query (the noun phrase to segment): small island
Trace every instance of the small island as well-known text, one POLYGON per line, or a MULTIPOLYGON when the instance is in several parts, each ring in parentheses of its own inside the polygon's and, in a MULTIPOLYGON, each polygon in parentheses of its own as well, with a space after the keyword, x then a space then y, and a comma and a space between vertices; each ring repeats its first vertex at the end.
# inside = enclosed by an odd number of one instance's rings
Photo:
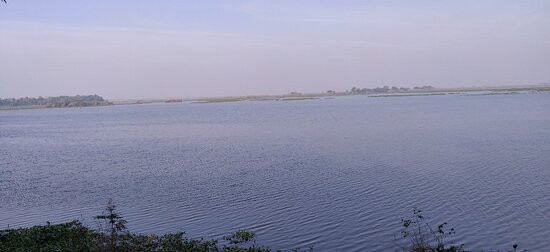
POLYGON ((75 96, 64 96, 48 97, 28 98, 30 97, 21 98, 15 99, 17 98, 0 99, 0 109, 14 109, 37 108, 51 108, 74 107, 104 106, 114 104, 97 95, 77 95, 75 96))

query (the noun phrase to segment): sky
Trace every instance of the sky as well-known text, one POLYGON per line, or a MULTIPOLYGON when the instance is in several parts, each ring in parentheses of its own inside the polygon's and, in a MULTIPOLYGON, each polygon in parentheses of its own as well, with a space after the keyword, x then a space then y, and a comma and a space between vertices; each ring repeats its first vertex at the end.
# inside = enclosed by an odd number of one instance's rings
POLYGON ((8 0, 8 4, 0 4, 0 98, 95 94, 111 99, 124 98, 191 97, 278 94, 293 92, 323 92, 327 90, 346 90, 354 86, 370 88, 383 85, 409 87, 423 85, 442 87, 519 85, 550 82, 550 0, 449 1, 351 1, 297 0, 247 1, 243 0, 201 1, 166 0, 161 1, 117 0, 76 1, 72 0, 8 0))

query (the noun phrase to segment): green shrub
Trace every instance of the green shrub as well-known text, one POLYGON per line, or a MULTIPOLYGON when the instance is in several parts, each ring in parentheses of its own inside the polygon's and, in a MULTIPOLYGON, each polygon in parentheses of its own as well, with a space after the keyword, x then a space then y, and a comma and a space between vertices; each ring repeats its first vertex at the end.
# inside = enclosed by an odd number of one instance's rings
POLYGON ((70 222, 61 224, 40 226, 34 226, 30 228, 23 228, 0 231, 0 251, 93 251, 98 249, 96 245, 100 239, 100 235, 84 226, 79 221, 72 221, 70 222))

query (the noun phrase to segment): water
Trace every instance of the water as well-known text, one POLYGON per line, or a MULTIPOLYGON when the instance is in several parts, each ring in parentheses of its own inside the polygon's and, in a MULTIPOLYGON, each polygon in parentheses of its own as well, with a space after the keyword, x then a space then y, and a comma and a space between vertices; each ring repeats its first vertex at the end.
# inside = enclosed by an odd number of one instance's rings
POLYGON ((508 249, 517 241, 521 247, 535 251, 550 248, 550 93, 482 96, 450 95, 443 96, 370 98, 362 96, 300 101, 269 101, 199 104, 161 104, 81 108, 0 111, 0 228, 17 227, 79 219, 94 227, 93 216, 99 214, 109 198, 113 198, 128 221, 131 231, 164 233, 184 230, 192 237, 217 238, 242 228, 256 231, 258 243, 278 249, 313 246, 319 250, 395 250, 394 235, 399 231, 401 218, 411 215, 413 207, 421 208, 432 223, 449 222, 458 231, 453 241, 466 244, 466 248, 508 249))

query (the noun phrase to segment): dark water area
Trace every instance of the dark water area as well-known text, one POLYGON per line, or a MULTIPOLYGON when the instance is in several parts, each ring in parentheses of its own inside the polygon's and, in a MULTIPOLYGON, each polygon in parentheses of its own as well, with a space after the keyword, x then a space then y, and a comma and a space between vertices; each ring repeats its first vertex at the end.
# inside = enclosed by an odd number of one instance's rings
POLYGON ((547 251, 550 246, 550 93, 480 96, 456 95, 416 97, 369 97, 361 96, 299 101, 269 101, 198 104, 160 104, 79 108, 0 111, 0 229, 79 219, 94 228, 93 216, 100 213, 109 198, 113 198, 128 221, 130 231, 163 233, 184 230, 191 237, 218 238, 238 229, 249 229, 257 233, 257 243, 279 249, 313 246, 319 250, 376 251, 397 249, 394 238, 401 226, 401 218, 411 215, 413 207, 421 208, 431 223, 449 222, 457 231, 452 241, 466 244, 466 248, 507 249, 514 243, 532 251, 547 251))

